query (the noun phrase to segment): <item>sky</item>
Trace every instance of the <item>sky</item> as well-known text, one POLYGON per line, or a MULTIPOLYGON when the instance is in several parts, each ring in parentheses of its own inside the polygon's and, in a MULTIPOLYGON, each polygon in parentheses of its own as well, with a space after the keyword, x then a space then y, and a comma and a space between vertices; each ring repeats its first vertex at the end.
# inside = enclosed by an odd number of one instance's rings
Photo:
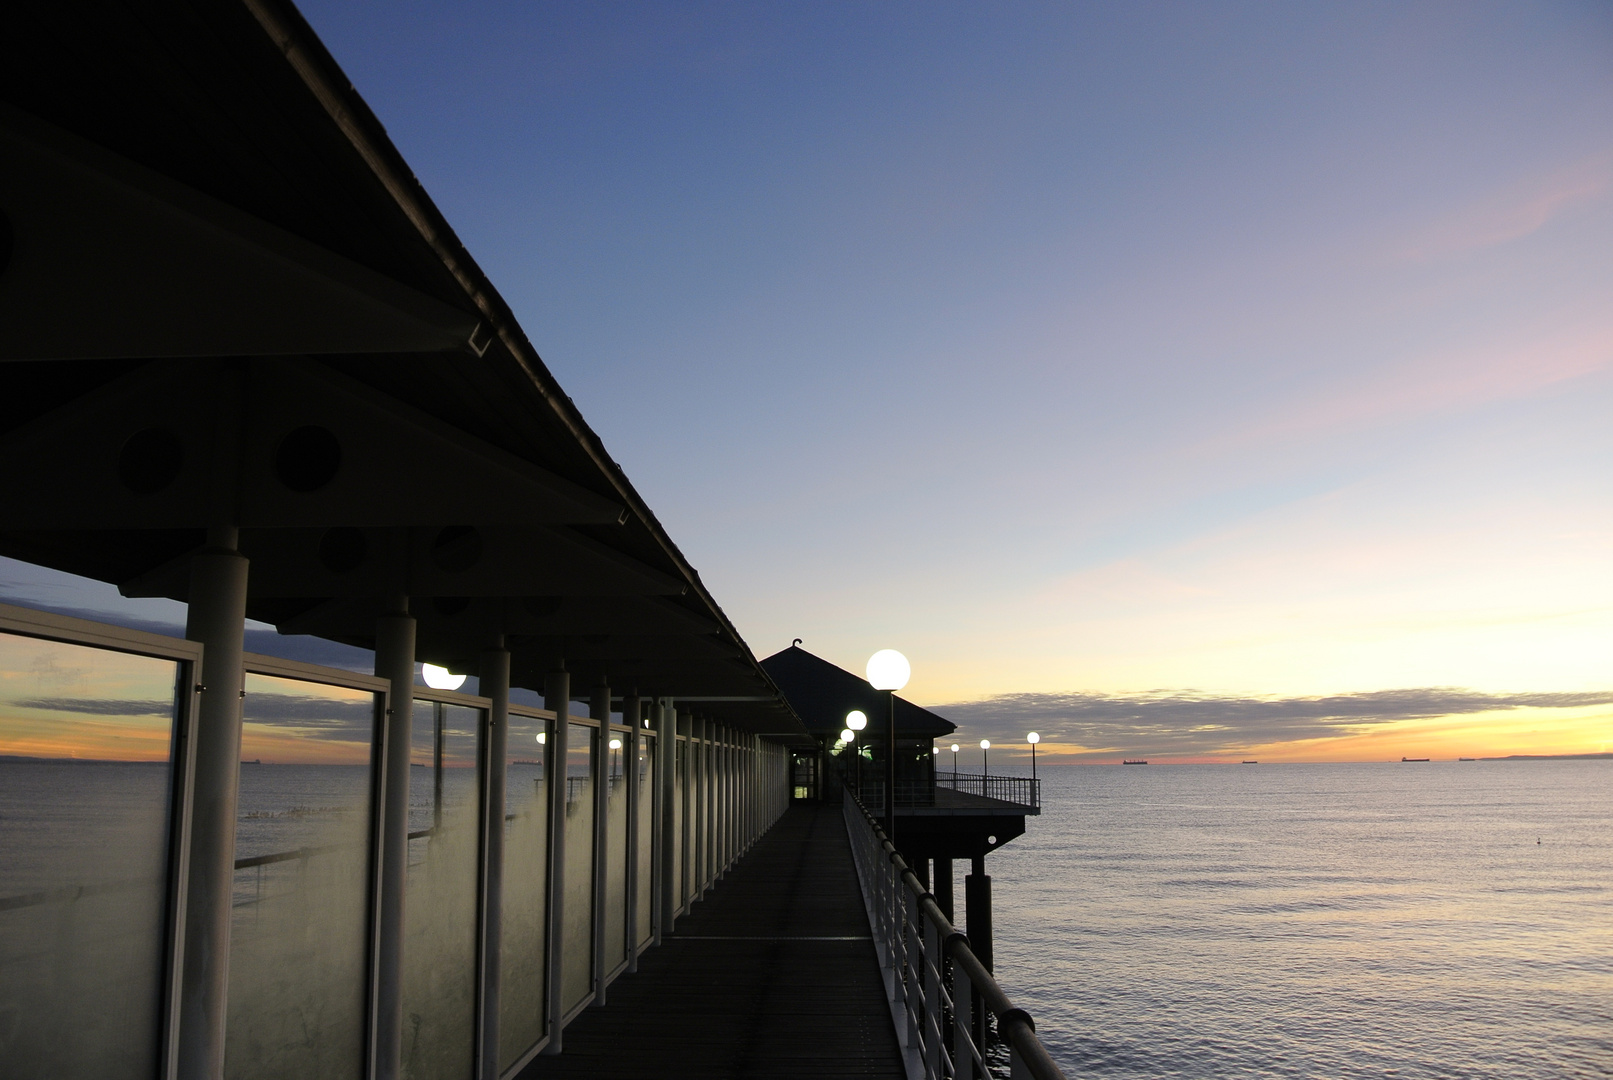
POLYGON ((382 3, 306 0, 303 11, 518 317, 529 337, 760 657, 792 641, 855 672, 876 648, 900 648, 914 665, 906 695, 959 721, 965 745, 989 735, 1010 761, 1034 726, 1048 760, 1350 760, 1613 751, 1613 104, 1613 8, 1605 3, 1101 4, 382 3))

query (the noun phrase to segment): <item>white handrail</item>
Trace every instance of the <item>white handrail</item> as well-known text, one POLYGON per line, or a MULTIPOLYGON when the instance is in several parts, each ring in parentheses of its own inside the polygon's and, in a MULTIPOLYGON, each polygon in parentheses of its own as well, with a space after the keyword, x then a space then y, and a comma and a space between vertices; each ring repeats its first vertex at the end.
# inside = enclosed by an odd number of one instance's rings
POLYGON ((861 804, 847 790, 842 804, 853 856, 910 1080, 1000 1080, 1004 1074, 988 1058, 987 1050, 994 1043, 1008 1046, 1007 1080, 1066 1080, 1036 1035, 1031 1017, 1012 1003, 970 948, 966 935, 956 929, 861 804), (997 1039, 991 1039, 992 1018, 997 1039))

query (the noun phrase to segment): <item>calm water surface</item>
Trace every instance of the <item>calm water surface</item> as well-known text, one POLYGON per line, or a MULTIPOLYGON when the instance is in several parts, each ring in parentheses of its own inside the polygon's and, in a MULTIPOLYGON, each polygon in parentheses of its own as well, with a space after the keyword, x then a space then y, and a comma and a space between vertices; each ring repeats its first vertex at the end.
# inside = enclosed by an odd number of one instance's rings
POLYGON ((1045 808, 1023 836, 988 858, 995 903, 997 975, 1069 1073, 1120 1077, 1277 1077, 1536 1078, 1613 1076, 1613 761, 1529 761, 1374 765, 1073 766, 1040 769, 1045 808))

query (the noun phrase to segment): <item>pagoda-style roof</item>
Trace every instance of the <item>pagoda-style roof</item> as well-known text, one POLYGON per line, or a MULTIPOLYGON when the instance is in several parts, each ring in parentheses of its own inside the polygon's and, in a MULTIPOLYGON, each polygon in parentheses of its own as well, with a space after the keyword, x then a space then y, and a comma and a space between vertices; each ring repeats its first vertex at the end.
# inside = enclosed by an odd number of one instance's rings
MULTIPOLYGON (((845 727, 845 717, 851 710, 861 710, 869 717, 869 733, 884 733, 887 728, 888 705, 885 692, 874 689, 867 680, 803 649, 795 644, 760 661, 761 666, 781 690, 812 735, 836 735, 845 727)), ((956 725, 935 713, 897 696, 895 700, 896 728, 898 736, 932 740, 956 731, 956 725)))

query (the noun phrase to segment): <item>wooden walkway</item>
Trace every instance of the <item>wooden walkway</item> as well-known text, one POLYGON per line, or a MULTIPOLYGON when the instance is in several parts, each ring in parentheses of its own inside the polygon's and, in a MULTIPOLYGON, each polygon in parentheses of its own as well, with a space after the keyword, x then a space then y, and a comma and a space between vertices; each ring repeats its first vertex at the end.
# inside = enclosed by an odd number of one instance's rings
POLYGON ((642 1080, 646 1078, 880 1078, 899 1080, 904 1074, 839 806, 797 802, 662 942, 641 956, 638 971, 609 985, 607 1005, 587 1010, 564 1031, 563 1054, 535 1059, 519 1080, 642 1080))

